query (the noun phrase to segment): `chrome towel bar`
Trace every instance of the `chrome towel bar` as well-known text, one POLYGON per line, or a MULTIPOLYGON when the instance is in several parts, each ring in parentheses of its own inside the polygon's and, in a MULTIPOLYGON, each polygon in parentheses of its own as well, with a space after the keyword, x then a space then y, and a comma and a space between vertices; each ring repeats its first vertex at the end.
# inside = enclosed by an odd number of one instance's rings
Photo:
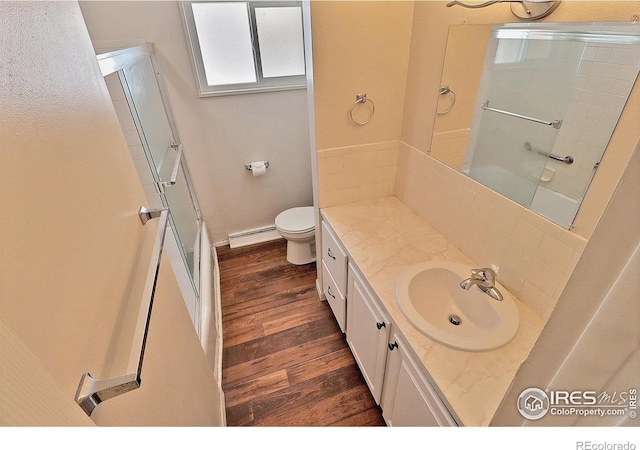
POLYGON ((487 100, 481 108, 486 111, 490 111, 506 115, 522 119, 527 120, 546 125, 551 126, 556 129, 560 129, 563 120, 548 121, 535 118, 499 109, 489 107, 489 101, 487 100))
POLYGON ((89 372, 82 375, 75 397, 76 401, 89 417, 97 405, 106 400, 139 388, 141 384, 141 373, 146 342, 157 281, 169 214, 169 208, 155 209, 148 209, 144 207, 140 207, 138 214, 143 225, 152 219, 159 218, 158 226, 150 265, 147 273, 140 311, 135 330, 131 353, 127 368, 128 374, 103 380, 94 379, 89 372))

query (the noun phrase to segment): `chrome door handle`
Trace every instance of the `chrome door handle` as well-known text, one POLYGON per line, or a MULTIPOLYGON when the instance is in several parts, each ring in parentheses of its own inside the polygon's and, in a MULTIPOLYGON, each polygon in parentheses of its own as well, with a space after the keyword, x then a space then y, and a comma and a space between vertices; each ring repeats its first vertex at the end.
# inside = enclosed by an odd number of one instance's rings
POLYGON ((172 186, 176 184, 181 161, 183 152, 183 148, 182 144, 172 144, 170 148, 174 148, 177 152, 177 154, 171 174, 170 181, 160 181, 159 184, 162 193, 165 187, 172 186))

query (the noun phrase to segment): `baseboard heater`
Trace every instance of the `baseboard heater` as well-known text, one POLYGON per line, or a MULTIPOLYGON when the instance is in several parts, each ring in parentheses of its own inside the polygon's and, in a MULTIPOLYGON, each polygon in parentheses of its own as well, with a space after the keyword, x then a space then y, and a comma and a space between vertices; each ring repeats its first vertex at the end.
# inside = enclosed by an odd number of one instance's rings
POLYGON ((237 233, 229 234, 228 239, 230 248, 234 248, 278 239, 282 238, 275 226, 266 227, 237 233))

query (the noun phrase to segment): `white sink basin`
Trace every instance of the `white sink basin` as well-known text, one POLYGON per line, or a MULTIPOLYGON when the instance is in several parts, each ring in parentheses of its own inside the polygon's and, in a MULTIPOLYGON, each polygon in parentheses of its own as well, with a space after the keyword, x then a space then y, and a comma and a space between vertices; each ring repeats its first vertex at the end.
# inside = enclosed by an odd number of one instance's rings
POLYGON ((458 349, 470 351, 486 351, 502 347, 512 340, 519 328, 519 314, 512 295, 497 281, 494 286, 503 294, 503 301, 495 300, 474 285, 468 291, 460 287, 460 283, 471 276, 471 267, 463 264, 445 261, 431 261, 412 266, 401 273, 396 282, 396 300, 401 310, 410 323, 426 336, 447 346, 458 349))

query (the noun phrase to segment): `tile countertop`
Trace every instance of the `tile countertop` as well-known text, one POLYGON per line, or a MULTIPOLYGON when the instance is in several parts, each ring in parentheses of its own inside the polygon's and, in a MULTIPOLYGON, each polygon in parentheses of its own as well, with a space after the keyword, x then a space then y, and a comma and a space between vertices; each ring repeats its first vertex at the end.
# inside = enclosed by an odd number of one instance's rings
POLYGON ((542 330, 543 322, 530 310, 516 299, 520 317, 520 327, 515 338, 504 347, 488 352, 469 352, 452 349, 429 339, 412 326, 406 319, 397 305, 394 294, 396 277, 407 266, 426 261, 442 259, 475 266, 477 265, 394 196, 324 208, 320 211, 342 242, 351 259, 358 267, 391 317, 392 323, 398 328, 428 372, 431 379, 456 418, 466 426, 488 426, 510 385, 521 363, 525 360, 542 330))

